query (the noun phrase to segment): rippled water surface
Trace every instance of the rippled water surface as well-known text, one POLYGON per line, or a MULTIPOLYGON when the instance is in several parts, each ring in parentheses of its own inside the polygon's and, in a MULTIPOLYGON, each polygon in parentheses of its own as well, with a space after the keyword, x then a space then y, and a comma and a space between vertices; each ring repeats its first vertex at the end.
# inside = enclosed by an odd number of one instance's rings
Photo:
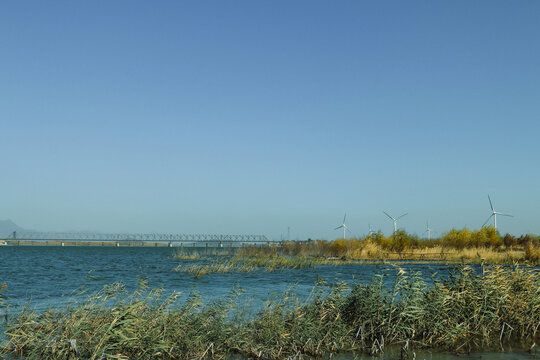
MULTIPOLYGON (((41 310, 52 307, 63 307, 67 302, 76 299, 74 295, 84 288, 91 292, 101 289, 104 285, 119 282, 124 283, 129 293, 137 288, 137 279, 141 277, 148 280, 150 288, 163 288, 166 293, 181 292, 185 298, 191 291, 197 291, 205 301, 211 301, 230 293, 231 289, 238 287, 245 291, 243 300, 254 308, 261 306, 269 297, 278 296, 291 289, 300 299, 306 299, 312 292, 315 284, 322 279, 331 284, 343 281, 350 284, 356 281, 369 282, 375 274, 387 274, 385 280, 389 287, 393 281, 396 268, 392 265, 364 265, 318 266, 313 268, 297 269, 269 272, 258 270, 252 273, 208 274, 197 280, 190 274, 179 273, 172 271, 179 263, 196 262, 200 260, 181 260, 170 258, 177 251, 173 248, 159 247, 65 247, 25 246, 17 247, 5 246, 0 248, 0 283, 7 282, 8 286, 5 294, 12 313, 25 304, 41 310)), ((419 271, 426 280, 448 276, 455 266, 440 264, 406 264, 399 266, 408 272, 419 271)), ((476 354, 459 358, 484 359, 536 359, 539 353, 514 352, 503 354, 476 354)), ((437 353, 419 353, 417 359, 458 359, 454 355, 437 353)), ((480 271, 479 266, 472 266, 476 271, 480 271)), ((387 359, 396 357, 388 354, 387 359)), ((369 358, 357 356, 360 360, 369 358)), ((353 354, 345 358, 354 358, 353 354)))
MULTIPOLYGON (((0 247, 0 283, 8 282, 7 294, 11 307, 16 307, 30 302, 35 308, 53 307, 65 303, 66 299, 81 289, 98 290, 104 285, 119 282, 125 283, 128 292, 137 288, 137 278, 142 277, 148 279, 151 288, 162 288, 167 292, 177 291, 186 294, 193 290, 198 291, 207 302, 229 293, 233 287, 241 287, 255 303, 266 300, 270 296, 292 289, 301 298, 308 297, 318 280, 322 279, 330 283, 341 281, 352 283, 356 281, 368 282, 376 274, 386 273, 390 275, 396 272, 393 265, 359 265, 325 266, 269 272, 261 270, 250 273, 208 274, 197 280, 192 274, 179 273, 172 271, 179 263, 200 262, 196 260, 185 260, 171 259, 176 249, 163 247, 69 247, 22 246, 20 247, 0 247)), ((399 265, 406 270, 419 270, 427 280, 432 276, 443 276, 454 266, 441 264, 417 265, 399 265)), ((391 276, 387 281, 391 283, 391 276)))

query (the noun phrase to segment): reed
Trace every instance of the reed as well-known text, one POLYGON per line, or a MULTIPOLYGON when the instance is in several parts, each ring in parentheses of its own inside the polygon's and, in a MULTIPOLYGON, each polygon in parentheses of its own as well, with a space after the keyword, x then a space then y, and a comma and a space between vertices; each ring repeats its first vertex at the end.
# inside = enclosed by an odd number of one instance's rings
POLYGON ((6 305, 5 302, 5 297, 2 293, 3 289, 4 291, 7 286, 7 283, 1 283, 0 286, 0 308, 4 307, 6 305))
POLYGON ((314 257, 306 256, 237 256, 232 259, 233 262, 240 263, 257 267, 262 267, 270 270, 293 269, 306 268, 318 265, 340 265, 352 263, 352 261, 333 258, 314 257))
POLYGON ((525 259, 526 259, 533 263, 540 263, 540 247, 536 247, 532 244, 530 243, 526 245, 525 250, 525 259))
POLYGON ((382 261, 389 260, 419 260, 461 263, 477 263, 508 264, 521 263, 540 264, 540 247, 531 242, 524 246, 506 247, 479 246, 461 247, 455 247, 439 242, 434 242, 416 247, 400 247, 396 248, 384 245, 384 242, 378 242, 373 239, 366 238, 362 239, 340 239, 329 242, 318 241, 314 242, 308 242, 288 243, 283 246, 282 253, 286 256, 296 256, 303 257, 310 256, 316 258, 338 258, 344 260, 382 261))
POLYGON ((295 244, 295 251, 285 248, 284 252, 290 255, 264 254, 260 248, 256 255, 234 257, 232 261, 242 261, 257 266, 264 266, 276 268, 292 268, 309 267, 317 265, 342 265, 355 263, 378 262, 389 260, 416 261, 435 261, 449 263, 475 263, 506 264, 523 263, 540 264, 540 249, 531 245, 523 249, 510 248, 506 249, 497 249, 489 247, 476 247, 460 249, 438 245, 434 245, 430 247, 409 248, 398 251, 384 248, 372 240, 359 241, 351 240, 349 246, 344 247, 339 251, 332 251, 320 252, 318 256, 304 254, 313 252, 303 250, 304 244, 295 244))
POLYGON ((184 260, 199 260, 202 258, 201 256, 198 252, 194 251, 192 253, 188 254, 181 250, 176 250, 170 258, 184 260))
POLYGON ((297 269, 311 267, 318 265, 340 265, 353 263, 349 260, 321 258, 290 256, 238 256, 228 260, 221 260, 205 263, 180 264, 172 271, 192 274, 199 280, 202 276, 213 273, 249 273, 253 272, 258 268, 268 272, 286 269, 297 269))
POLYGON ((232 354, 238 354, 251 358, 281 359, 303 355, 326 357, 344 351, 360 351, 377 355, 389 346, 398 345, 407 353, 417 348, 431 348, 464 353, 477 349, 500 349, 507 344, 518 343, 529 348, 540 339, 540 273, 536 268, 492 266, 483 268, 481 274, 462 266, 444 281, 436 279, 431 286, 416 273, 409 273, 397 268, 391 287, 385 285, 385 274, 379 274, 368 284, 356 284, 350 289, 344 283, 331 287, 323 283, 316 284, 311 297, 303 301, 286 295, 271 300, 255 315, 248 316, 239 305, 239 291, 234 288, 226 298, 205 305, 197 294, 191 294, 186 301, 179 303, 177 293, 164 297, 160 290, 151 290, 144 281, 135 293, 126 297, 118 286, 103 290, 78 307, 38 312, 27 309, 18 314, 8 325, 0 354, 16 354, 26 358, 83 359, 163 359, 224 358, 232 354))
POLYGON ((219 261, 206 264, 202 264, 198 263, 194 264, 180 264, 173 270, 177 272, 193 274, 197 280, 198 279, 205 275, 213 273, 230 273, 234 272, 245 273, 250 273, 254 271, 255 267, 249 264, 239 263, 234 262, 230 261, 219 261))
POLYGON ((403 230, 399 230, 391 236, 387 237, 380 232, 361 238, 338 239, 331 241, 318 240, 314 241, 288 241, 279 248, 255 248, 246 250, 247 255, 268 256, 273 256, 277 254, 294 256, 335 257, 351 260, 428 260, 458 262, 479 263, 485 262, 502 264, 524 263, 540 264, 540 238, 532 234, 523 235, 517 238, 507 233, 503 238, 493 227, 487 227, 473 231, 466 228, 459 230, 453 229, 439 238, 429 240, 422 240, 416 235, 407 233, 403 230))

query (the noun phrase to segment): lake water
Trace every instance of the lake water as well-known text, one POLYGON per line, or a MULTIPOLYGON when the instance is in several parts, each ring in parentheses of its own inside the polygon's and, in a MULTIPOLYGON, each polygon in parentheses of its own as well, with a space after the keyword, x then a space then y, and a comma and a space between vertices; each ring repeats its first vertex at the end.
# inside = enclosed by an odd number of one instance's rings
MULTIPOLYGON (((318 280, 323 279, 331 284, 341 281, 352 283, 356 281, 369 282, 374 274, 385 272, 390 275, 395 274, 395 267, 388 265, 361 265, 325 266, 269 272, 260 270, 250 273, 208 274, 197 280, 192 274, 178 273, 172 270, 179 264, 205 261, 171 259, 176 249, 163 247, 69 247, 22 246, 20 247, 0 247, 0 283, 8 282, 7 294, 10 307, 15 308, 28 303, 39 309, 60 306, 81 289, 93 291, 101 289, 103 285, 119 282, 124 283, 128 292, 135 291, 139 277, 147 278, 150 288, 163 288, 166 293, 174 291, 187 295, 192 291, 197 291, 207 302, 228 294, 235 286, 245 290, 245 296, 250 298, 256 305, 271 296, 293 289, 295 294, 302 298, 308 297, 318 280)), ((407 270, 421 271, 424 277, 429 278, 434 274, 445 275, 452 266, 439 264, 419 265, 399 265, 407 270)), ((391 276, 386 281, 391 282, 391 276)))
MULTIPOLYGON (((170 258, 177 249, 164 247, 67 247, 23 246, 19 247, 3 246, 0 250, 0 283, 7 282, 8 286, 5 292, 11 313, 25 305, 41 310, 48 308, 63 307, 66 303, 75 299, 74 295, 82 289, 88 289, 89 293, 101 289, 104 285, 119 282, 124 283, 128 292, 135 291, 139 277, 147 279, 150 288, 163 288, 166 293, 181 292, 185 298, 191 291, 196 291, 208 302, 229 294, 233 288, 239 287, 245 291, 243 300, 252 308, 260 307, 270 297, 279 296, 289 290, 301 299, 309 297, 317 281, 323 279, 330 284, 342 281, 352 284, 357 281, 369 282, 375 273, 385 273, 389 275, 386 280, 389 285, 396 270, 393 265, 363 265, 319 266, 311 268, 266 272, 262 270, 251 273, 214 274, 205 275, 198 280, 191 274, 179 273, 172 271, 178 264, 190 262, 195 260, 181 260, 170 258)), ((420 271, 425 278, 445 276, 455 266, 440 264, 407 264, 399 266, 408 271, 420 271)), ((514 352, 505 354, 478 354, 470 358, 525 359, 536 359, 539 353, 514 352)), ((453 354, 422 353, 416 358, 435 359, 454 359, 453 354)), ((478 271, 479 266, 472 266, 478 271)))

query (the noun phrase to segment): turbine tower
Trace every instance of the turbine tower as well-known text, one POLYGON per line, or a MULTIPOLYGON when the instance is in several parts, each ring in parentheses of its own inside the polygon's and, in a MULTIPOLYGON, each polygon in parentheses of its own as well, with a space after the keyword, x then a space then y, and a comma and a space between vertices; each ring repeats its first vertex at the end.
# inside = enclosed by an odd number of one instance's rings
POLYGON ((426 229, 425 233, 426 231, 428 235, 428 240, 429 242, 431 238, 430 234, 431 236, 431 228, 429 228, 429 224, 427 220, 426 222, 426 229))
POLYGON ((343 239, 347 238, 346 237, 346 231, 350 231, 346 225, 345 222, 346 216, 346 212, 343 219, 343 221, 342 225, 339 226, 334 229, 335 230, 339 230, 337 229, 343 228, 343 239))
POLYGON ((375 232, 374 230, 373 232, 373 230, 370 223, 368 223, 369 230, 368 235, 371 236, 376 233, 375 232))
POLYGON ((488 194, 488 198, 490 205, 492 213, 485 222, 482 226, 482 228, 488 223, 492 216, 494 219, 494 227, 496 231, 497 229, 497 221, 496 219, 497 215, 500 215, 509 217, 513 217, 513 215, 506 214, 499 212, 495 211, 490 198, 488 194))
POLYGON ((409 213, 406 213, 396 218, 393 217, 387 213, 383 211, 384 214, 386 215, 393 221, 394 233, 395 234, 397 230, 397 220, 407 215, 409 213))

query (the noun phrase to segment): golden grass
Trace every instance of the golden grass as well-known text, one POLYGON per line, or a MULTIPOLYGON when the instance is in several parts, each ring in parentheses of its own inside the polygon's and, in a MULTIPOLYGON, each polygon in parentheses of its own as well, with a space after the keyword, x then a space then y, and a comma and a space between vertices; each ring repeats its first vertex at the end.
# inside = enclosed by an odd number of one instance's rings
MULTIPOLYGON (((340 248, 338 257, 345 260, 418 260, 452 262, 479 263, 485 262, 490 263, 506 263, 527 262, 538 263, 540 260, 540 249, 530 245, 524 249, 498 247, 500 248, 484 247, 475 247, 459 249, 437 245, 429 247, 413 248, 406 248, 401 251, 386 249, 371 240, 364 239, 357 241, 348 241, 340 248)), ((304 254, 308 252, 307 250, 297 246, 296 251, 300 254, 304 254)), ((327 258, 333 255, 327 254, 327 258)))
POLYGON ((525 254, 525 258, 530 261, 534 263, 536 263, 540 262, 540 248, 535 247, 531 244, 528 244, 525 248, 524 252, 525 254))
POLYGON ((175 251, 175 253, 169 258, 184 260, 197 260, 202 259, 201 255, 198 252, 194 251, 189 254, 186 253, 182 250, 184 249, 182 249, 175 251))
POLYGON ((196 260, 203 259, 198 255, 194 254, 192 255, 188 255, 176 254, 170 257, 172 258, 182 260, 196 260))
POLYGON ((402 252, 386 252, 383 258, 390 260, 433 260, 448 261, 452 262, 457 261, 469 263, 479 263, 483 262, 496 263, 512 263, 525 260, 525 252, 522 250, 510 250, 498 251, 491 248, 479 247, 460 249, 447 248, 439 246, 430 248, 416 249, 408 249, 402 252))

